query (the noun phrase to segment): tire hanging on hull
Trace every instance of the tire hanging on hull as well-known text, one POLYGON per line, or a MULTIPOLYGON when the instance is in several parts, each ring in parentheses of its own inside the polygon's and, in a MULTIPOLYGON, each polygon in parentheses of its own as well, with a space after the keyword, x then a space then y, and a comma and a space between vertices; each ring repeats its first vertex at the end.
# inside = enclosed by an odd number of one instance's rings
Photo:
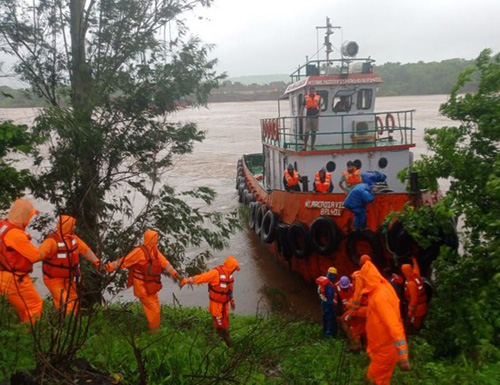
POLYGON ((261 239, 266 243, 271 243, 275 240, 276 236, 276 227, 278 220, 278 214, 274 213, 272 210, 268 210, 265 214, 262 219, 261 228, 261 239))
POLYGON ((276 227, 276 234, 278 251, 283 257, 287 262, 292 258, 293 254, 292 250, 288 241, 288 232, 289 226, 280 222, 276 227))
POLYGON ((380 268, 383 262, 383 246, 377 234, 370 230, 363 230, 361 231, 353 231, 347 235, 346 248, 346 252, 353 263, 357 266, 359 266, 360 259, 363 253, 369 255, 376 266, 380 268), (357 250, 361 243, 370 246, 361 253, 357 250))
POLYGON ((308 227, 304 224, 300 222, 295 222, 289 227, 288 232, 288 241, 293 254, 295 255, 300 259, 305 259, 310 255, 311 249, 310 236, 308 227))
POLYGON ((341 239, 341 232, 331 217, 321 216, 313 220, 310 230, 310 237, 313 250, 324 256, 330 256, 337 248, 341 239))

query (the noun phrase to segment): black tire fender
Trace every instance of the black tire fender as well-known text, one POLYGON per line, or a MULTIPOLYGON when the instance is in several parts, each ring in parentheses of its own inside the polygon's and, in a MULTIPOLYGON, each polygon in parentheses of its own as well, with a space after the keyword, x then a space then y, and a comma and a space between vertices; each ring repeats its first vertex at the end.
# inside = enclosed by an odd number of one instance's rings
POLYGON ((264 204, 259 204, 259 207, 256 213, 255 221, 255 225, 254 230, 255 228, 255 233, 260 236, 261 234, 261 230, 264 216, 268 210, 267 206, 264 204))
POLYGON ((255 207, 259 204, 256 202, 251 202, 249 206, 249 227, 253 230, 255 226, 255 207))
POLYGON ((238 188, 239 203, 243 203, 244 196, 243 195, 243 191, 245 190, 246 186, 246 184, 241 182, 238 188))
POLYGON ((346 252, 349 257, 354 264, 358 266, 360 261, 361 256, 357 249, 357 242, 363 242, 368 243, 372 251, 366 252, 371 258, 373 263, 378 267, 382 267, 383 255, 383 247, 378 235, 370 230, 363 230, 361 231, 354 231, 350 232, 347 236, 346 247, 346 252))
POLYGON ((254 194, 248 191, 249 190, 244 190, 244 198, 245 204, 250 205, 250 203, 254 202, 255 201, 254 194))
POLYGON ((292 258, 293 255, 292 250, 288 241, 288 232, 289 226, 280 222, 276 227, 277 239, 278 252, 282 255, 285 260, 288 261, 292 258))
POLYGON ((261 239, 266 243, 271 243, 275 240, 276 236, 276 224, 277 226, 279 216, 271 210, 268 210, 262 219, 261 230, 261 239))
POLYGON ((288 233, 288 241, 291 248, 293 254, 297 256, 298 258, 303 259, 307 258, 310 254, 311 250, 311 246, 309 230, 307 226, 300 222, 296 222, 289 226, 288 233))
POLYGON ((336 250, 341 239, 341 232, 332 218, 324 216, 320 216, 313 221, 310 230, 310 237, 313 250, 324 256, 331 255, 336 250))

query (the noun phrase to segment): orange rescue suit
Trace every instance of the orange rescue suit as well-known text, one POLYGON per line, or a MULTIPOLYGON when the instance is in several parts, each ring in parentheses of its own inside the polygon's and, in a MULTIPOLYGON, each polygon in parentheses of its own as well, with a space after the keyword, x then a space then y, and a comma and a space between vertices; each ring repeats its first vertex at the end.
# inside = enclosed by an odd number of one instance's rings
POLYGON ((367 352, 371 360, 367 373, 368 380, 377 384, 390 385, 391 378, 395 367, 398 361, 408 360, 408 347, 404 330, 400 315, 399 304, 399 300, 394 290, 390 284, 380 273, 371 261, 366 261, 360 271, 360 276, 363 281, 363 292, 368 295, 368 305, 366 319, 367 347, 367 352))
POLYGON ((9 212, 7 219, 0 222, 0 295, 6 295, 8 300, 18 313, 21 322, 26 322, 35 323, 41 316, 43 305, 42 299, 36 290, 29 275, 33 268, 33 264, 43 259, 44 254, 40 251, 31 243, 29 235, 25 231, 25 229, 31 219, 37 212, 31 203, 23 199, 18 199, 13 204, 9 212))
POLYGON ((362 182, 361 173, 360 169, 354 168, 354 172, 350 173, 346 170, 342 172, 347 184, 349 187, 353 186, 362 182))
POLYGON ((209 300, 210 298, 209 310, 212 316, 213 324, 216 329, 229 329, 229 303, 234 304, 232 289, 234 281, 232 274, 235 270, 240 270, 237 259, 233 257, 229 256, 222 265, 202 274, 187 278, 186 284, 198 284, 209 283, 209 300))
POLYGON ((158 237, 158 232, 151 230, 147 230, 144 235, 144 241, 142 246, 136 248, 126 256, 106 265, 107 270, 110 272, 120 269, 129 268, 129 286, 134 286, 134 294, 140 300, 145 312, 151 332, 155 332, 159 330, 161 309, 157 292, 161 289, 161 273, 165 273, 175 279, 178 275, 177 272, 157 247, 158 237))
POLYGON ((319 171, 315 173, 315 182, 316 190, 319 192, 324 192, 328 191, 329 188, 331 183, 331 174, 329 173, 325 173, 325 179, 323 183, 320 178, 319 171))
POLYGON ((287 183, 287 187, 288 185, 289 187, 297 185, 299 182, 299 176, 298 172, 294 170, 293 172, 293 176, 290 176, 288 170, 285 170, 284 172, 284 176, 287 183))
POLYGON ((64 304, 66 313, 70 314, 77 309, 76 305, 78 301, 78 293, 75 278, 80 275, 80 256, 84 258, 93 265, 98 266, 100 262, 88 245, 73 233, 76 225, 76 219, 70 216, 65 215, 61 215, 58 221, 56 231, 47 237, 39 248, 45 253, 45 258, 42 264, 43 270, 43 279, 45 284, 51 293, 53 298, 55 308, 58 309, 64 304))
POLYGON ((427 296, 423 280, 421 276, 418 264, 415 258, 413 258, 413 267, 407 263, 402 266, 402 271, 406 279, 405 286, 405 297, 408 304, 408 312, 407 316, 409 321, 417 331, 422 327, 423 321, 427 312, 427 296))
POLYGON ((311 109, 319 109, 320 103, 320 99, 321 99, 320 95, 314 94, 314 97, 310 97, 308 93, 305 97, 305 102, 306 108, 311 109))

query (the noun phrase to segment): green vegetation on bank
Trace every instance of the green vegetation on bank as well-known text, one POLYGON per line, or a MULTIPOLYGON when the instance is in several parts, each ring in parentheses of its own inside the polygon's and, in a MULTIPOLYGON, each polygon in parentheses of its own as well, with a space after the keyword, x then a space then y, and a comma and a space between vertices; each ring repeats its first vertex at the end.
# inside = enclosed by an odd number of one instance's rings
MULTIPOLYGON (((343 338, 322 341, 320 325, 304 321, 291 321, 281 317, 259 318, 252 316, 231 316, 231 329, 235 347, 228 350, 213 329, 211 319, 207 311, 202 309, 162 307, 162 331, 154 335, 146 334, 147 324, 140 305, 116 305, 100 310, 91 326, 90 336, 78 354, 78 358, 87 360, 93 369, 87 370, 110 374, 114 378, 122 377, 121 384, 140 384, 141 368, 146 372, 147 384, 298 384, 362 384, 369 359, 365 354, 355 355, 344 353, 345 343, 343 338)), ((434 360, 433 350, 423 339, 415 338, 410 343, 412 371, 404 374, 397 369, 392 384, 497 384, 500 365, 469 361, 464 357, 454 360, 434 360)), ((29 371, 35 369, 35 354, 37 349, 28 330, 17 323, 13 312, 3 311, 0 332, 0 382, 7 379, 14 373, 22 370, 29 371)), ((50 328, 54 325, 44 319, 37 328, 50 328)), ((42 332, 42 344, 48 343, 49 332, 42 332)))

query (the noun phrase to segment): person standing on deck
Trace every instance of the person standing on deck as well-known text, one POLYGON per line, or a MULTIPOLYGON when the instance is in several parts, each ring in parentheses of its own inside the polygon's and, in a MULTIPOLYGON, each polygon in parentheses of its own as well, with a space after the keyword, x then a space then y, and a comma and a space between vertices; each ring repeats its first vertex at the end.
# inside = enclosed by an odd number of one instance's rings
POLYGON ((321 168, 315 175, 315 179, 313 183, 313 191, 319 193, 330 193, 332 192, 334 187, 332 181, 331 174, 326 172, 326 168, 321 168))
POLYGON ((299 112, 299 116, 303 116, 304 108, 307 110, 306 114, 305 131, 303 151, 307 151, 307 145, 310 132, 311 134, 311 149, 314 150, 315 143, 316 137, 316 132, 318 131, 320 111, 321 111, 321 96, 315 93, 315 87, 309 87, 308 94, 305 95, 304 102, 299 112))
POLYGON ((355 185, 361 183, 362 181, 361 175, 361 171, 355 166, 354 162, 348 160, 347 165, 347 170, 342 172, 342 176, 339 182, 339 186, 342 191, 347 195, 352 189, 355 185), (343 186, 345 182, 345 187, 343 186))
POLYGON ((289 164, 286 170, 284 171, 283 184, 286 191, 301 191, 300 187, 299 182, 302 182, 302 178, 294 168, 292 164, 289 164))

